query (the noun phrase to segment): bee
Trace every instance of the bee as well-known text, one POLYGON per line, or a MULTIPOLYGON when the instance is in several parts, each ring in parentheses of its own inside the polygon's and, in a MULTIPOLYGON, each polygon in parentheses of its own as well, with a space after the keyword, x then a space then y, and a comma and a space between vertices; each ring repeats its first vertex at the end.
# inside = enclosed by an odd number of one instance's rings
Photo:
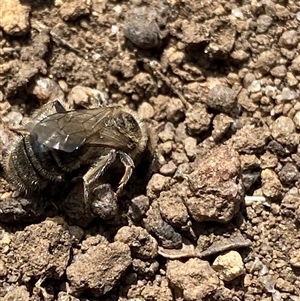
POLYGON ((67 111, 59 101, 53 101, 54 113, 49 114, 50 110, 42 110, 27 126, 29 134, 24 135, 16 142, 7 155, 3 166, 6 180, 18 190, 27 194, 42 190, 50 183, 60 182, 64 181, 67 175, 85 166, 89 167, 87 171, 83 176, 84 198, 88 200, 89 192, 95 183, 114 162, 118 157, 124 168, 124 173, 117 188, 116 194, 119 195, 130 178, 134 169, 136 156, 146 150, 149 140, 149 134, 146 126, 140 119, 134 111, 117 106, 105 107, 67 111))

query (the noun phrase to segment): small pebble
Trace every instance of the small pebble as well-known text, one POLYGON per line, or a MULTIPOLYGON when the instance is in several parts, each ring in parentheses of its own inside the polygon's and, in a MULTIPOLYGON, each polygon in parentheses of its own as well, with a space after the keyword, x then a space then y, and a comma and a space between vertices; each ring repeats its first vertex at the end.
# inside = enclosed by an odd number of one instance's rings
POLYGON ((259 33, 263 33, 267 31, 271 25, 273 20, 272 19, 270 16, 266 15, 260 15, 257 19, 257 32, 259 33))
POLYGON ((139 106, 138 111, 138 115, 143 119, 148 119, 153 118, 155 114, 153 106, 147 102, 144 102, 139 106))
POLYGON ((165 176, 170 176, 174 175, 175 171, 176 171, 177 167, 173 161, 169 161, 168 163, 163 165, 160 169, 160 173, 165 176))
POLYGON ((281 36, 279 40, 279 46, 284 47, 293 47, 297 45, 298 43, 298 34, 296 30, 287 30, 289 31, 285 31, 281 36))
POLYGON ((254 92, 259 92, 261 89, 261 85, 259 80, 254 80, 248 88, 248 91, 253 93, 254 92))
POLYGON ((141 6, 135 7, 129 10, 125 18, 124 27, 124 36, 128 39, 134 44, 140 48, 145 49, 149 49, 159 47, 161 43, 162 34, 159 25, 166 25, 168 19, 169 11, 168 13, 169 7, 162 4, 161 3, 161 7, 157 7, 151 8, 147 6, 141 6), (157 21, 160 20, 161 24, 157 21))
POLYGON ((136 258, 145 259, 155 258, 157 256, 158 246, 157 242, 154 237, 149 234, 145 228, 133 226, 125 226, 119 229, 115 236, 114 241, 121 242, 129 246, 131 250, 132 256, 136 258))
POLYGON ((271 133, 274 139, 275 139, 280 143, 286 144, 290 138, 290 135, 295 132, 295 125, 293 121, 289 118, 285 116, 279 116, 272 125, 271 129, 271 133))
POLYGON ((143 195, 138 195, 140 196, 135 197, 132 199, 130 205, 129 203, 129 208, 128 213, 132 220, 135 221, 139 221, 145 214, 149 208, 150 205, 149 198, 143 195))
POLYGON ((236 105, 236 100, 235 93, 231 88, 221 85, 217 85, 211 89, 208 94, 207 98, 206 103, 209 107, 220 111, 226 113, 230 113, 232 110, 236 105))
POLYGON ((172 286, 180 291, 183 296, 182 300, 187 300, 191 301, 202 300, 206 299, 219 287, 220 283, 219 279, 216 272, 212 269, 207 261, 204 261, 197 258, 192 258, 184 262, 177 260, 171 260, 167 261, 166 270, 166 274, 172 286))
POLYGON ((3 121, 8 123, 11 128, 16 128, 20 125, 23 118, 23 115, 19 112, 12 111, 7 114, 7 115, 2 118, 3 121))
POLYGON ((90 13, 90 5, 87 1, 83 1, 73 0, 72 1, 64 2, 60 8, 59 12, 61 17, 64 21, 72 21, 77 19, 82 16, 86 15, 90 13))
POLYGON ((300 55, 299 55, 293 59, 291 67, 290 67, 293 72, 299 74, 300 72, 300 55))
POLYGON ((227 282, 231 281, 237 277, 244 274, 245 272, 244 264, 241 255, 236 251, 229 251, 223 255, 219 255, 215 260, 212 265, 212 267, 218 274, 221 280, 227 281, 227 282))
POLYGON ((231 10, 231 14, 235 17, 239 19, 244 19, 244 16, 240 8, 235 8, 231 10))
POLYGON ((289 252, 290 259, 290 263, 293 267, 298 268, 300 268, 300 250, 298 249, 294 249, 289 252))
POLYGON ((283 101, 284 100, 289 101, 294 99, 298 97, 298 94, 294 91, 286 87, 285 86, 282 90, 281 96, 283 101))
POLYGON ((1 0, 1 7, 0 12, 1 10, 0 27, 9 35, 18 36, 26 34, 29 30, 30 26, 29 21, 29 17, 30 7, 26 5, 22 5, 19 0, 1 0))
POLYGON ((300 111, 298 111, 295 115, 293 119, 294 122, 298 130, 299 128, 300 130, 300 111))
POLYGON ((184 141, 184 145, 185 151, 187 155, 190 159, 194 159, 196 154, 197 144, 197 139, 192 137, 187 137, 184 141))

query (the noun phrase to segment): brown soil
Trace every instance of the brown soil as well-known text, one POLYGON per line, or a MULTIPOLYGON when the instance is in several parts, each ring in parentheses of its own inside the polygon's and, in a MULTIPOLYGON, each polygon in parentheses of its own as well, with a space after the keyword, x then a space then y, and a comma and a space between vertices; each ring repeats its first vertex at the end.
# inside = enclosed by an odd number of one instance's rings
POLYGON ((0 27, 0 68, 1 162, 5 165, 5 155, 19 136, 20 130, 40 106, 39 117, 49 114, 45 105, 57 98, 69 108, 93 107, 116 104, 136 110, 149 126, 156 154, 155 158, 144 154, 131 179, 118 199, 110 187, 115 187, 115 171, 119 177, 118 164, 109 171, 93 197, 102 196, 87 213, 84 203, 81 185, 66 183, 51 187, 39 196, 29 197, 20 195, 2 178, 0 190, 0 300, 40 300, 169 301, 173 300, 258 301, 300 300, 300 189, 298 180, 300 167, 300 108, 298 104, 300 71, 299 35, 300 5, 286 1, 192 1, 160 0, 155 1, 77 0, 2 0, 0 27))

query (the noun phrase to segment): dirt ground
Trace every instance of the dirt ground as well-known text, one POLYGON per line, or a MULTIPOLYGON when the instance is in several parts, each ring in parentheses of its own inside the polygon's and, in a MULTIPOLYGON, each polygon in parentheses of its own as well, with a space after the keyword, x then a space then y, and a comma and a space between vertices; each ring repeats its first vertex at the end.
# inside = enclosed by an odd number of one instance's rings
POLYGON ((119 301, 169 301, 173 300, 250 301, 300 301, 300 196, 299 192, 300 150, 300 111, 299 98, 300 62, 299 39, 300 6, 298 2, 279 0, 253 1, 107 0, 2 0, 0 10, 0 68, 1 164, 5 167, 6 153, 14 149, 22 128, 38 108, 43 117, 45 105, 58 98, 70 109, 90 108, 117 104, 137 111, 149 128, 152 147, 143 152, 129 182, 119 197, 114 194, 116 179, 123 175, 117 164, 105 174, 88 211, 84 206, 82 186, 73 181, 51 185, 38 196, 27 197, 18 193, 2 177, 0 191, 0 300, 119 301))

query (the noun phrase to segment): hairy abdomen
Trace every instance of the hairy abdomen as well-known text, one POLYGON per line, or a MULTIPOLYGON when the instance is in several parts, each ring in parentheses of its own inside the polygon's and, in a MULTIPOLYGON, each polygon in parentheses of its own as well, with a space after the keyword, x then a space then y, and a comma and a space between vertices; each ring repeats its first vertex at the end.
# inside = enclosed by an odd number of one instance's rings
POLYGON ((50 181, 62 181, 64 174, 65 174, 60 165, 59 158, 56 161, 55 156, 51 151, 47 150, 45 146, 37 141, 31 134, 22 138, 13 148, 7 158, 4 166, 5 176, 8 181, 20 191, 28 193, 38 190, 44 189, 50 181))

